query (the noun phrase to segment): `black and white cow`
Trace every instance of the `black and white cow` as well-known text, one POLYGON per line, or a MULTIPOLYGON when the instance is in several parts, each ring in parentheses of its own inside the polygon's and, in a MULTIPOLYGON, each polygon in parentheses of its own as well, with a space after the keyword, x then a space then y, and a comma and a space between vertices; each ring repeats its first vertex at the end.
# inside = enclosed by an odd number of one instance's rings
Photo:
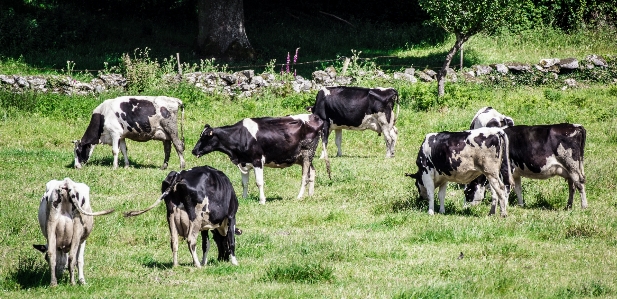
POLYGON ((161 195, 157 201, 145 210, 137 211, 132 211, 125 213, 126 217, 136 216, 146 212, 157 206, 164 200, 167 208, 167 217, 170 233, 170 239, 173 257, 173 265, 177 267, 178 235, 186 239, 195 267, 199 268, 207 263, 207 255, 210 247, 208 230, 212 230, 213 238, 218 248, 218 260, 230 260, 233 265, 238 265, 235 255, 235 234, 242 234, 236 227, 236 215, 238 207, 238 200, 230 180, 223 172, 208 166, 193 168, 179 172, 171 171, 162 183, 161 195), (196 251, 197 238, 201 231, 203 254, 201 264, 198 259, 196 251))
POLYGON ((514 122, 512 118, 504 115, 500 113, 496 110, 491 107, 482 107, 476 114, 472 120, 470 127, 470 129, 477 129, 483 127, 498 127, 503 128, 511 126, 514 126, 514 122))
POLYGON ((74 140, 75 168, 81 168, 90 158, 95 146, 102 143, 111 145, 114 159, 113 164, 114 169, 118 167, 118 155, 120 149, 124 157, 125 167, 129 166, 126 143, 125 138, 141 142, 152 140, 159 140, 163 141, 165 156, 161 169, 167 169, 172 142, 177 152, 180 160, 180 168, 185 168, 185 161, 183 156, 184 146, 182 139, 178 138, 177 117, 179 108, 185 111, 181 100, 164 96, 123 96, 106 100, 94 109, 89 125, 81 140, 74 140))
MULTIPOLYGON (((416 162, 418 170, 415 174, 405 174, 416 179, 415 183, 421 197, 429 201, 429 214, 434 214, 434 190, 439 186, 440 213, 445 213, 444 200, 448 182, 467 184, 482 174, 488 178, 489 183, 497 192, 501 216, 507 216, 506 206, 507 202, 505 191, 505 182, 510 182, 511 176, 508 161, 508 139, 505 133, 500 128, 482 128, 460 132, 451 132, 431 133, 427 134, 420 148, 416 162)), ((489 214, 495 214, 496 201, 494 200, 489 214)))
POLYGON ((393 113, 394 104, 398 102, 398 92, 392 88, 368 88, 339 86, 341 87, 324 87, 317 93, 315 105, 306 109, 319 117, 325 122, 323 129, 323 150, 321 158, 327 156, 326 148, 330 131, 335 130, 335 142, 338 150, 336 155, 341 157, 342 129, 355 130, 363 130, 370 129, 380 134, 383 133, 386 144, 386 158, 394 157, 395 147, 398 137, 398 131, 395 125, 396 117, 393 113))
POLYGON ((110 210, 93 213, 90 205, 89 188, 86 184, 74 182, 69 177, 63 180, 51 180, 46 185, 46 190, 40 202, 38 216, 40 228, 47 241, 47 245, 33 245, 34 248, 46 254, 46 259, 50 266, 51 280, 50 286, 57 286, 57 279, 61 278, 63 272, 68 264, 71 284, 75 284, 74 270, 77 264, 79 283, 86 284, 83 269, 86 240, 92 231, 93 227, 93 216, 105 215, 115 211, 110 210))
POLYGON ((259 198, 261 204, 265 204, 263 167, 283 168, 298 164, 302 166, 302 182, 298 198, 303 196, 307 183, 309 187, 309 195, 313 194, 314 189, 315 169, 312 162, 324 122, 317 116, 310 114, 301 114, 293 116, 280 117, 246 118, 233 125, 213 128, 206 124, 192 152, 195 156, 200 157, 211 152, 218 151, 228 155, 233 164, 237 165, 242 175, 243 197, 246 197, 248 192, 249 171, 252 167, 255 173, 256 181, 260 193, 259 198))
MULTIPOLYGON (((587 203, 585 189, 584 158, 584 150, 586 138, 586 131, 582 125, 564 123, 560 124, 527 126, 519 125, 503 129, 509 139, 509 150, 510 164, 513 169, 514 188, 520 205, 524 204, 522 193, 521 177, 536 179, 546 179, 556 176, 561 176, 567 180, 569 188, 569 194, 567 208, 571 208, 572 206, 575 189, 579 191, 581 199, 581 207, 586 209, 587 203)), ((465 192, 467 201, 478 203, 484 198, 485 186, 485 179, 479 177, 467 186, 465 192)))

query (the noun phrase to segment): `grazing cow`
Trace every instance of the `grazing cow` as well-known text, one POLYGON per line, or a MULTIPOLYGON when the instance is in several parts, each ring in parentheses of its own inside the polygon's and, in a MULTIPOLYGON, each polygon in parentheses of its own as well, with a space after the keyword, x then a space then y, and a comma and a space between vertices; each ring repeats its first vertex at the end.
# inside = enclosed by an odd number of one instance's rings
POLYGON ((173 265, 177 267, 178 235, 186 239, 195 267, 199 268, 207 263, 207 256, 210 245, 208 231, 212 230, 213 238, 218 248, 218 260, 230 260, 233 265, 238 265, 235 255, 235 234, 242 234, 235 226, 236 222, 235 216, 238 208, 238 201, 232 185, 228 178, 223 172, 208 166, 202 166, 179 172, 171 171, 162 183, 161 195, 157 201, 145 210, 137 211, 132 211, 125 213, 126 217, 136 216, 146 212, 159 205, 164 198, 167 209, 167 217, 171 238, 171 245, 173 257, 173 265), (200 266, 196 251, 197 236, 201 231, 203 258, 200 266))
POLYGON ((70 178, 66 178, 62 181, 52 180, 46 184, 46 190, 41 200, 38 213, 39 224, 42 232, 47 241, 47 245, 33 245, 34 248, 46 254, 46 259, 50 266, 51 278, 51 286, 57 286, 57 279, 61 276, 68 263, 71 284, 75 285, 74 270, 77 263, 79 283, 86 284, 83 269, 86 240, 93 229, 93 216, 110 214, 113 210, 92 213, 89 196, 89 188, 86 184, 73 182, 70 178))
POLYGON ((396 143, 398 136, 398 130, 395 126, 396 117, 393 113, 393 108, 395 101, 398 105, 398 92, 392 88, 376 88, 342 87, 324 87, 317 93, 315 105, 306 109, 319 117, 325 122, 323 129, 323 150, 321 158, 326 157, 327 153, 325 149, 327 145, 330 131, 335 130, 335 142, 338 150, 336 156, 342 156, 341 144, 342 140, 342 129, 355 130, 363 130, 370 129, 380 134, 383 133, 386 144, 386 158, 394 157, 396 143))
MULTIPOLYGON (((297 198, 303 197, 307 182, 309 186, 309 196, 314 193, 315 169, 312 162, 324 122, 317 116, 310 114, 301 114, 299 115, 282 117, 246 118, 236 124, 228 126, 213 128, 206 124, 192 152, 197 158, 214 151, 218 151, 228 155, 233 164, 237 165, 242 174, 243 196, 247 198, 249 178, 249 169, 254 168, 256 183, 259 189, 260 204, 265 204, 266 198, 264 192, 263 167, 284 168, 297 164, 302 165, 302 184, 297 198)), ((329 163, 326 158, 326 164, 330 175, 329 163)))
MULTIPOLYGON (((510 169, 508 163, 508 139, 505 133, 500 128, 483 128, 459 132, 444 132, 427 134, 420 148, 416 163, 419 170, 414 174, 405 174, 416 179, 415 183, 421 196, 429 201, 429 214, 434 214, 434 190, 439 186, 440 213, 445 214, 444 199, 448 182, 453 182, 466 184, 483 174, 488 178, 489 183, 497 192, 500 208, 501 216, 507 216, 506 207, 507 203, 505 193, 505 186, 504 181, 509 182, 511 178, 510 169), (502 166, 503 161, 507 164, 502 166)), ((494 199, 489 216, 495 213, 496 201, 494 199)))
POLYGON ((171 150, 172 142, 179 156, 181 169, 185 167, 185 161, 183 155, 184 146, 183 137, 178 139, 177 118, 178 108, 182 109, 182 115, 184 108, 180 99, 162 96, 124 96, 113 99, 106 100, 94 109, 89 125, 81 140, 74 140, 75 168, 81 168, 89 159, 96 144, 108 144, 112 146, 113 159, 113 168, 118 168, 118 154, 120 149, 124 157, 125 169, 129 166, 126 143, 125 138, 141 142, 152 140, 159 140, 163 141, 165 156, 161 169, 167 168, 171 150))
MULTIPOLYGON (((583 162, 586 137, 586 131, 582 125, 563 123, 561 124, 528 126, 524 125, 513 126, 503 129, 509 139, 509 150, 510 164, 513 169, 514 188, 520 205, 524 204, 522 193, 521 177, 536 179, 546 179, 556 176, 561 176, 567 180, 569 188, 569 194, 567 208, 571 208, 572 206, 575 189, 579 191, 581 199, 581 207, 586 209, 587 203, 585 189, 585 179, 583 162)), ((486 180, 480 177, 467 186, 465 192, 467 201, 478 203, 484 198, 486 180)))
POLYGON ((514 125, 513 119, 500 113, 496 110, 491 107, 482 107, 476 114, 472 120, 471 124, 470 129, 477 129, 483 127, 498 127, 502 128, 511 126, 515 126, 514 125))

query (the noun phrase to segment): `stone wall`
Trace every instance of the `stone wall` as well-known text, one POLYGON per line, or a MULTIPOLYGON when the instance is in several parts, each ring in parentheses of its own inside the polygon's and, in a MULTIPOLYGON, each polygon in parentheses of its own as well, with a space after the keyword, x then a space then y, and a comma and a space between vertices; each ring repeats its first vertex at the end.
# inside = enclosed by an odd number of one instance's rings
MULTIPOLYGON (((360 78, 369 79, 402 80, 414 83, 435 81, 437 73, 432 69, 417 70, 409 67, 402 72, 396 72, 388 74, 380 70, 370 71, 358 71, 356 77, 346 76, 338 73, 334 67, 329 67, 322 71, 314 71, 310 80, 299 76, 288 75, 278 79, 272 74, 255 74, 253 70, 245 70, 232 73, 216 72, 198 72, 186 73, 181 76, 177 74, 168 74, 163 77, 164 84, 177 84, 184 81, 195 86, 208 93, 221 93, 231 95, 249 97, 256 92, 265 87, 282 87, 289 84, 295 92, 309 92, 318 90, 325 86, 349 85, 360 78)), ((496 75, 514 75, 532 72, 551 73, 554 80, 559 80, 561 74, 598 68, 605 69, 611 67, 603 57, 596 55, 588 55, 581 62, 574 58, 561 59, 557 58, 543 59, 537 64, 511 63, 484 65, 475 65, 468 69, 458 73, 448 68, 447 81, 456 82, 460 80, 479 82, 492 79, 496 75)), ((0 89, 16 92, 30 91, 69 94, 67 95, 100 93, 110 90, 126 90, 128 83, 126 78, 119 74, 102 74, 88 82, 80 82, 67 75, 33 76, 9 75, 0 75, 0 89)), ((572 87, 577 85, 574 79, 568 78, 562 83, 572 87)))

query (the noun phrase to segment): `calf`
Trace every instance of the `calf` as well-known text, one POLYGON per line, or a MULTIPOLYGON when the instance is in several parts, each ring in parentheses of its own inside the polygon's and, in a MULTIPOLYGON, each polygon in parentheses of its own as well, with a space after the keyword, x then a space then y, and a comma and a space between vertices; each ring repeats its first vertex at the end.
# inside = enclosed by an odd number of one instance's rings
POLYGON ((335 130, 335 142, 338 150, 336 155, 341 157, 342 129, 355 130, 363 130, 370 129, 380 134, 383 133, 386 144, 386 158, 393 157, 398 136, 398 131, 395 125, 396 117, 393 113, 393 108, 395 101, 398 105, 398 92, 392 88, 378 88, 344 87, 324 87, 318 92, 314 106, 306 108, 308 111, 318 116, 325 122, 323 128, 323 150, 321 158, 327 156, 326 148, 330 131, 335 130))
MULTIPOLYGON (((259 198, 261 204, 265 204, 263 167, 285 168, 295 164, 302 165, 302 184, 297 198, 303 197, 307 182, 309 186, 309 196, 314 193, 315 169, 312 162, 324 123, 319 117, 311 114, 302 114, 300 115, 281 117, 247 118, 231 126, 213 128, 206 124, 192 152, 197 158, 214 151, 218 151, 228 155, 233 164, 237 165, 242 174, 243 196, 247 198, 249 177, 249 171, 252 167, 255 173, 256 181, 260 193, 259 198)), ((328 173, 330 173, 329 165, 326 158, 328 173)))
POLYGON ((178 265, 177 253, 178 247, 178 235, 186 239, 195 267, 199 268, 207 263, 207 255, 210 247, 208 231, 212 230, 213 238, 218 246, 218 260, 230 260, 233 265, 238 265, 235 255, 235 238, 234 233, 242 233, 235 228, 236 222, 235 216, 238 208, 238 201, 233 187, 228 178, 223 172, 208 166, 194 168, 179 172, 171 171, 162 183, 161 195, 156 202, 146 209, 139 211, 132 211, 125 213, 126 217, 136 216, 146 212, 159 205, 164 199, 167 210, 167 219, 171 236, 171 244, 174 266, 178 265), (197 238, 200 231, 202 236, 202 249, 203 253, 201 265, 199 262, 196 251, 197 238))
POLYGON ((177 118, 178 109, 181 108, 183 114, 184 108, 180 99, 162 96, 124 96, 113 99, 106 100, 94 109, 88 128, 81 139, 74 141, 75 168, 81 168, 89 159, 96 144, 108 144, 112 146, 113 160, 113 168, 118 168, 118 155, 120 149, 124 157, 125 168, 129 166, 126 143, 125 138, 141 142, 152 140, 159 140, 163 141, 165 156, 161 169, 167 168, 171 150, 172 142, 179 156, 181 169, 185 167, 185 161, 183 155, 184 146, 183 137, 178 139, 177 118))
MULTIPOLYGON (((415 183, 421 197, 429 201, 429 214, 434 214, 434 190, 439 186, 440 213, 445 213, 444 200, 448 182, 467 184, 482 174, 487 177, 490 185, 497 193, 500 206, 501 216, 507 216, 506 207, 505 186, 504 181, 509 182, 511 178, 510 169, 508 162, 508 139, 505 133, 500 128, 483 128, 461 132, 444 132, 427 134, 420 148, 416 162, 418 170, 415 174, 405 174, 416 179, 415 183), (502 167, 503 161, 507 164, 502 167)), ((494 199, 489 215, 495 214, 496 203, 494 199)))
MULTIPOLYGON (((522 193, 521 177, 536 179, 546 179, 556 176, 561 176, 567 180, 569 188, 569 194, 567 208, 571 208, 572 206, 575 189, 579 191, 581 199, 581 207, 586 209, 587 203, 585 190, 584 159, 584 150, 586 138, 586 131, 582 125, 563 123, 561 124, 528 126, 522 125, 510 127, 503 129, 509 139, 510 164, 513 169, 514 188, 520 205, 524 204, 522 193)), ((465 192, 467 201, 479 202, 484 198, 485 186, 485 179, 479 177, 467 186, 465 192)))
POLYGON ((498 127, 502 128, 511 126, 515 126, 514 125, 513 119, 500 113, 496 110, 491 107, 482 107, 476 114, 472 120, 470 127, 470 129, 477 129, 483 127, 498 127))
POLYGON ((46 190, 41 200, 38 213, 38 217, 40 228, 47 241, 47 245, 33 245, 34 248, 46 254, 46 259, 50 266, 51 278, 51 286, 57 286, 57 279, 61 276, 68 263, 71 284, 75 285, 74 270, 77 263, 79 283, 86 284, 83 271, 86 240, 93 229, 93 216, 110 214, 113 210, 92 213, 89 196, 89 188, 86 184, 73 182, 70 178, 66 178, 62 181, 52 180, 46 184, 46 190))

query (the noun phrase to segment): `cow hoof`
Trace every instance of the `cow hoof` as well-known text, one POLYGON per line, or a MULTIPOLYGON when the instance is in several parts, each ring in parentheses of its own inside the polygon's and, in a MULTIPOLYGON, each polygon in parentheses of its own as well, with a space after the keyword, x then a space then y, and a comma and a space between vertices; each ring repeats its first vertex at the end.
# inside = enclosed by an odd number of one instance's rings
POLYGON ((79 284, 84 285, 86 285, 86 283, 85 279, 79 279, 79 284))
POLYGON ((429 210, 428 213, 430 215, 434 215, 434 211, 433 210, 429 210))
POLYGON ((232 265, 237 266, 238 266, 238 263, 235 256, 231 256, 231 259, 230 260, 232 265))
POLYGON ((168 165, 166 162, 165 164, 164 164, 159 168, 162 170, 163 170, 167 169, 168 165))
POLYGON ((261 200, 260 198, 259 204, 265 205, 266 201, 265 199, 261 200))

